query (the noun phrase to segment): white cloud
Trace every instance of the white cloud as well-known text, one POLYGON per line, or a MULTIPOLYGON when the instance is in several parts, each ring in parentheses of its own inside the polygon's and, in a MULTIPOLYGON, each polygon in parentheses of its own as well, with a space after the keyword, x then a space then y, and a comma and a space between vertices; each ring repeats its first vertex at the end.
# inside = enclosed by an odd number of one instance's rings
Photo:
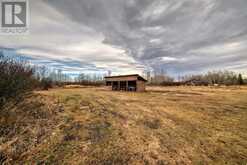
POLYGON ((133 57, 127 55, 123 49, 103 43, 104 39, 104 35, 100 32, 95 31, 95 29, 84 24, 81 24, 72 20, 68 17, 43 1, 30 1, 31 11, 31 31, 30 35, 24 36, 1 36, 0 41, 0 46, 3 47, 16 49, 16 53, 19 54, 36 59, 36 63, 38 61, 46 63, 50 60, 49 65, 52 66, 58 66, 58 62, 51 62, 55 60, 65 61, 69 59, 73 61, 82 62, 81 68, 74 66, 67 66, 70 62, 61 65, 62 69, 68 70, 69 69, 76 71, 85 69, 83 65, 85 63, 90 64, 97 69, 98 67, 103 68, 106 70, 113 70, 116 72, 132 70, 134 73, 136 69, 134 65, 130 68, 118 66, 120 64, 122 65, 130 63, 135 63, 133 57))

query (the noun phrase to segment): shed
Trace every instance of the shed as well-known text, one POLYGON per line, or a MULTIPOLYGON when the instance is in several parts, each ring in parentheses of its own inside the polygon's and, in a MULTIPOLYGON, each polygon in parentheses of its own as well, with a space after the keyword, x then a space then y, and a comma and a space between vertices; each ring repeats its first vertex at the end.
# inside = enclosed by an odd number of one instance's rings
POLYGON ((134 91, 141 92, 145 91, 145 87, 147 80, 140 76, 141 75, 135 74, 131 74, 133 75, 125 75, 113 76, 109 76, 105 77, 106 85, 112 89, 112 90, 117 91, 134 91))

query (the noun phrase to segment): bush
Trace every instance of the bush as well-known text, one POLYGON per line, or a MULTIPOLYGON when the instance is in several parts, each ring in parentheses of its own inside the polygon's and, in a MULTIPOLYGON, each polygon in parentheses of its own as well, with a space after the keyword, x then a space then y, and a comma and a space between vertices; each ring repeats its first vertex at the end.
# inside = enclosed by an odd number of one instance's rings
POLYGON ((9 58, 5 58, 2 54, 0 57, 0 107, 10 99, 14 99, 15 101, 19 101, 22 97, 25 94, 33 89, 38 82, 37 81, 34 77, 34 71, 33 67, 22 61, 14 60, 9 58))
POLYGON ((49 78, 42 78, 41 83, 40 81, 40 86, 42 90, 49 90, 47 89, 52 88, 53 84, 53 81, 49 78))

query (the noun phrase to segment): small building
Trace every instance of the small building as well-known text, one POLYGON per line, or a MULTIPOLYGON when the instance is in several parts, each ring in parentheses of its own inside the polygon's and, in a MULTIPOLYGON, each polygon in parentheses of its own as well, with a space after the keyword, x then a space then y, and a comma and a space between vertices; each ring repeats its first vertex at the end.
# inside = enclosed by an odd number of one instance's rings
POLYGON ((134 91, 141 92, 145 91, 145 87, 147 80, 142 77, 141 76, 137 74, 132 74, 134 75, 129 75, 111 76, 105 77, 106 85, 106 86, 110 87, 113 91, 134 91))

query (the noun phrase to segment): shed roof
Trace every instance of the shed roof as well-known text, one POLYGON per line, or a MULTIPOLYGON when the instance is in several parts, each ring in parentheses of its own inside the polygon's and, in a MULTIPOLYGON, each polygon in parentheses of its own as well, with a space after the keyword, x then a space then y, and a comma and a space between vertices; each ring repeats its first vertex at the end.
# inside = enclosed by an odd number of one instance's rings
POLYGON ((119 78, 117 79, 122 78, 135 77, 137 81, 138 80, 139 80, 147 82, 147 80, 138 74, 132 74, 128 75, 124 75, 112 76, 106 76, 105 79, 108 80, 106 79, 110 79, 119 78))

